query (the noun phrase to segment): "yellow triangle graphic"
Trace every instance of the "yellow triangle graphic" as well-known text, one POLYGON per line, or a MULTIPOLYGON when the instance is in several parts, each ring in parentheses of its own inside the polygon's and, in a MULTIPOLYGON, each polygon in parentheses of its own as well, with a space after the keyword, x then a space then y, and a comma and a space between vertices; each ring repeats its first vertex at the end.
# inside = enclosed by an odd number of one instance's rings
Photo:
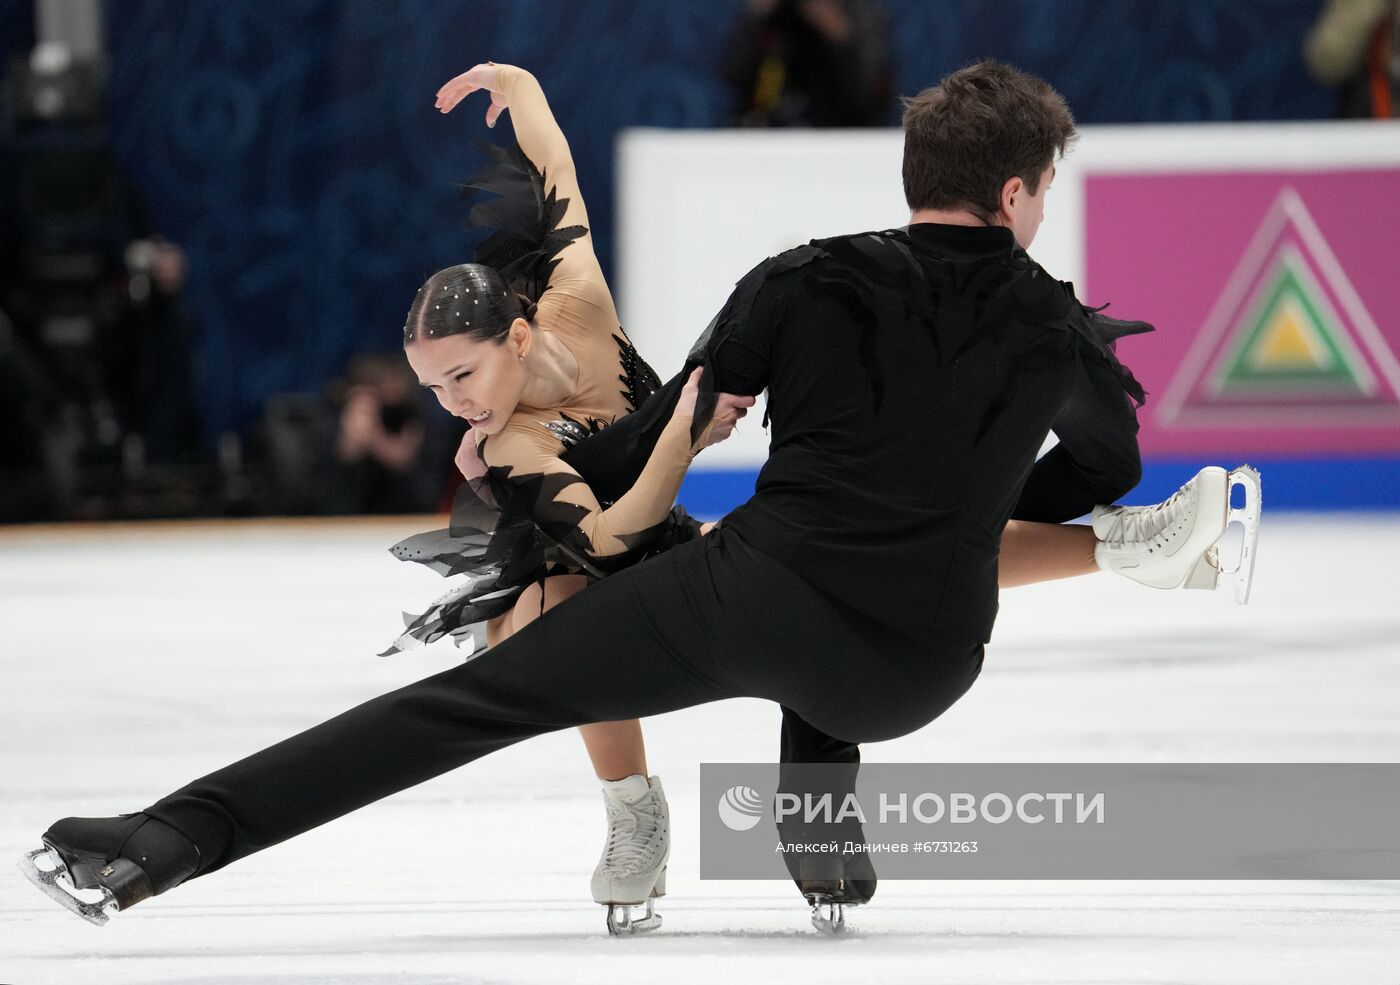
POLYGON ((1263 332, 1248 354, 1247 359, 1253 369, 1266 372, 1270 370, 1294 371, 1302 369, 1330 370, 1335 360, 1334 355, 1320 335, 1317 328, 1291 297, 1276 308, 1263 332))

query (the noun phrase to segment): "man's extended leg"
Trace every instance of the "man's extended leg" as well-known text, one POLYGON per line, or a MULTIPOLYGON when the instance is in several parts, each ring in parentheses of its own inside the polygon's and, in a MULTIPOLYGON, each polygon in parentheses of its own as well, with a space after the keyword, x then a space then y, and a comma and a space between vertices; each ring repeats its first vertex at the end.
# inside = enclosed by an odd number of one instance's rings
POLYGON ((200 875, 372 802, 532 736, 596 721, 623 720, 682 708, 733 695, 691 667, 705 662, 705 625, 682 591, 676 559, 665 557, 620 573, 553 609, 519 633, 471 661, 382 696, 194 782, 154 804, 145 812, 179 830, 200 847, 200 875))
MULTIPOLYGON (((966 690, 981 668, 981 644, 908 640, 851 611, 727 530, 620 572, 561 606, 484 656, 386 695, 190 784, 153 805, 145 814, 128 818, 64 819, 43 836, 49 856, 92 879, 80 888, 113 889, 105 880, 129 863, 142 871, 120 886, 123 907, 530 736, 591 722, 653 715, 727 697, 750 695, 788 704, 821 729, 872 741, 904 734, 929 722, 966 690), (860 691, 840 686, 855 670, 842 655, 862 651, 860 691)), ((47 891, 55 887, 37 871, 30 876, 47 891)))

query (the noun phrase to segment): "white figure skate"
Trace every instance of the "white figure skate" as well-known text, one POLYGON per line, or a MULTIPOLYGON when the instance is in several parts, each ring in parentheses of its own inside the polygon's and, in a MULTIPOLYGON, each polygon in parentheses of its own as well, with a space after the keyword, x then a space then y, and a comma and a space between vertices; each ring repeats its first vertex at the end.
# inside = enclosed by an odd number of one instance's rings
POLYGON ((666 870, 669 857, 669 816, 667 804, 659 778, 634 775, 616 783, 605 785, 603 793, 609 824, 609 832, 602 856, 593 874, 591 887, 595 902, 608 907, 606 924, 610 935, 618 936, 652 931, 661 926, 662 918, 655 911, 654 900, 666 894, 666 870), (647 908, 642 916, 633 918, 632 908, 643 905, 647 908))
POLYGON ((1204 468, 1166 501, 1147 507, 1099 506, 1093 510, 1093 529, 1100 542, 1096 547, 1095 558, 1101 570, 1113 571, 1153 588, 1216 589, 1221 575, 1232 575, 1237 603, 1247 603, 1251 589, 1261 507, 1261 478, 1259 472, 1246 464, 1230 472, 1215 466, 1204 468), (1239 558, 1233 567, 1223 567, 1219 546, 1229 524, 1239 522, 1244 529, 1239 558), (1229 502, 1236 485, 1244 489, 1244 506, 1234 509, 1229 502))

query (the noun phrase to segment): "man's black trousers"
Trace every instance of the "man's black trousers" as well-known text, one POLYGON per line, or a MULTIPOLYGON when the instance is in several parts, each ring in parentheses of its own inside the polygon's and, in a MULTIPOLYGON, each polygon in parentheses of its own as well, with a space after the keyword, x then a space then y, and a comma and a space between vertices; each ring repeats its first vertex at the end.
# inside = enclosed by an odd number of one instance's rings
POLYGON ((541 617, 526 630, 467 663, 382 696, 188 785, 147 810, 196 842, 202 874, 526 738, 587 723, 645 717, 728 698, 750 695, 779 703, 803 721, 785 726, 785 757, 829 761, 852 761, 856 743, 893 738, 914 731, 938 716, 966 691, 981 670, 982 644, 950 633, 941 639, 910 640, 845 607, 743 541, 734 530, 725 528, 609 577, 541 617))

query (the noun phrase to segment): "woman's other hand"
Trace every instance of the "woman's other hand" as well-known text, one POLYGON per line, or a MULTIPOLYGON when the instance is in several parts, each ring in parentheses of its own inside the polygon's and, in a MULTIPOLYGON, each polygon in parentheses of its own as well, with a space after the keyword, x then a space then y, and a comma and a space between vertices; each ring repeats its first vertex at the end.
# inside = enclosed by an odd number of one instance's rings
POLYGON ((498 68, 493 62, 476 65, 464 73, 454 78, 441 87, 436 96, 435 107, 445 114, 451 111, 466 97, 479 89, 490 91, 491 101, 486 112, 485 120, 488 127, 494 127, 501 114, 508 106, 507 100, 500 88, 498 68))
POLYGON ((487 467, 480 457, 476 440, 473 431, 469 429, 464 436, 454 459, 456 466, 465 479, 470 482, 479 479, 487 473, 487 467))
POLYGON ((697 401, 699 384, 703 370, 703 367, 697 367, 690 375, 684 385, 673 412, 673 418, 693 418, 697 401))

